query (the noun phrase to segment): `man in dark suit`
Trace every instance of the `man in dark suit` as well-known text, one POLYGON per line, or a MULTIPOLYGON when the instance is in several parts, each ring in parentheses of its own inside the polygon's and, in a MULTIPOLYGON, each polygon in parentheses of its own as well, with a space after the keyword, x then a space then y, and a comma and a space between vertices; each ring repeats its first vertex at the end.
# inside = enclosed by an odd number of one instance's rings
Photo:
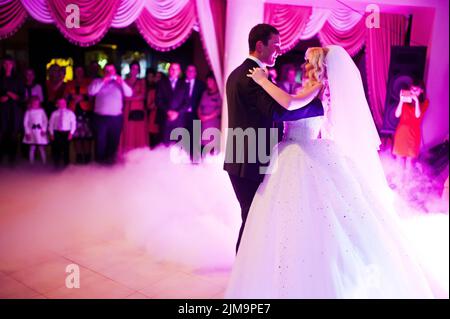
POLYGON ((302 87, 300 83, 296 81, 296 77, 297 71, 293 65, 290 65, 286 67, 285 73, 285 80, 280 83, 279 87, 283 89, 286 92, 292 95, 295 95, 297 91, 298 90, 302 87))
POLYGON ((189 92, 185 81, 180 79, 181 69, 180 65, 177 63, 172 63, 169 68, 168 77, 165 77, 160 80, 157 87, 155 100, 156 106, 165 112, 165 118, 163 128, 163 143, 167 146, 177 141, 170 141, 170 135, 173 129, 180 127, 186 128, 186 118, 189 107, 189 92))
POLYGON ((271 146, 267 142, 270 138, 270 132, 271 128, 277 127, 277 123, 284 121, 293 121, 298 119, 323 115, 323 108, 319 99, 315 99, 306 106, 294 111, 289 111, 280 105, 247 75, 250 69, 257 67, 266 68, 266 66, 273 66, 277 57, 280 53, 280 38, 278 30, 269 24, 258 24, 250 32, 248 41, 250 54, 246 60, 229 75, 226 85, 226 89, 228 108, 228 132, 224 168, 228 173, 234 190, 241 207, 242 222, 236 247, 238 249, 249 210, 255 194, 264 177, 264 169, 270 163, 261 159, 259 155, 262 145, 258 141, 266 139, 266 147, 265 151, 271 153, 271 146), (243 130, 249 133, 253 131, 256 138, 244 137, 242 143, 236 143, 237 137, 232 134, 233 129, 236 133, 243 130))
POLYGON ((194 136, 193 121, 198 120, 197 111, 202 95, 206 88, 205 83, 197 78, 197 68, 193 65, 188 65, 186 69, 186 83, 188 87, 189 95, 189 107, 186 119, 187 120, 186 127, 190 133, 191 141, 190 156, 192 161, 196 163, 200 160, 200 136, 194 136))

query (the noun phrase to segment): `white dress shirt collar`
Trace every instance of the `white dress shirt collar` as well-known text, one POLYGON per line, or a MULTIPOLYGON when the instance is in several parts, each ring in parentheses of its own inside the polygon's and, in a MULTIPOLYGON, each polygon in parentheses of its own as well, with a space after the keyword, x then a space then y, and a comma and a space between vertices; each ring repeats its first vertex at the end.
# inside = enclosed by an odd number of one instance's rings
POLYGON ((195 80, 197 79, 193 78, 195 79, 187 80, 186 81, 189 85, 189 96, 192 96, 193 88, 195 84, 195 80))
POLYGON ((176 89, 175 88, 177 84, 178 78, 169 78, 172 88, 172 89, 176 89))

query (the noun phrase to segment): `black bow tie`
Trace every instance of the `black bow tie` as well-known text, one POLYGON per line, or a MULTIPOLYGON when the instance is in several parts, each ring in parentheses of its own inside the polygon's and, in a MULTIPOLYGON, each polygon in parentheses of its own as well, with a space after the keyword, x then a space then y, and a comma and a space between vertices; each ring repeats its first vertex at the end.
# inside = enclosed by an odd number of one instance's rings
POLYGON ((32 127, 32 129, 41 129, 41 128, 40 124, 33 124, 32 127))

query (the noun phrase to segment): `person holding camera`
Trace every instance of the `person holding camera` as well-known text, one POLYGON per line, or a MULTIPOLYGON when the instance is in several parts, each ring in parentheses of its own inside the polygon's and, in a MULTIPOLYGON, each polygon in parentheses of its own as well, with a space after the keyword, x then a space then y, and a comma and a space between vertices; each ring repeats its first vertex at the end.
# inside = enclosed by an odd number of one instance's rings
POLYGON ((103 78, 93 80, 88 89, 89 95, 95 96, 95 100, 93 120, 93 125, 95 140, 96 162, 103 164, 112 164, 115 162, 123 124, 123 103, 124 97, 131 97, 133 93, 132 89, 121 77, 117 75, 115 67, 112 63, 108 63, 103 70, 105 74, 103 78))
POLYGON ((421 125, 424 114, 428 107, 429 102, 426 98, 424 85, 422 81, 414 80, 408 90, 401 90, 400 95, 400 100, 395 112, 395 117, 400 118, 394 137, 393 153, 402 163, 403 167, 408 170, 413 167, 413 162, 419 155, 421 139, 421 125))

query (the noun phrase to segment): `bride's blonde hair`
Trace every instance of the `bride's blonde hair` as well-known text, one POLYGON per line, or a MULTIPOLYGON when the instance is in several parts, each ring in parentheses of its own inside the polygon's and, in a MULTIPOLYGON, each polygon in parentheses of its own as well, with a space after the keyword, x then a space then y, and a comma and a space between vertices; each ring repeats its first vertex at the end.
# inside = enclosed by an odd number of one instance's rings
POLYGON ((309 61, 309 64, 313 67, 311 67, 306 70, 307 74, 306 78, 307 77, 310 82, 318 82, 322 83, 326 77, 326 68, 325 59, 328 49, 319 47, 312 47, 307 49, 305 56, 309 61))

